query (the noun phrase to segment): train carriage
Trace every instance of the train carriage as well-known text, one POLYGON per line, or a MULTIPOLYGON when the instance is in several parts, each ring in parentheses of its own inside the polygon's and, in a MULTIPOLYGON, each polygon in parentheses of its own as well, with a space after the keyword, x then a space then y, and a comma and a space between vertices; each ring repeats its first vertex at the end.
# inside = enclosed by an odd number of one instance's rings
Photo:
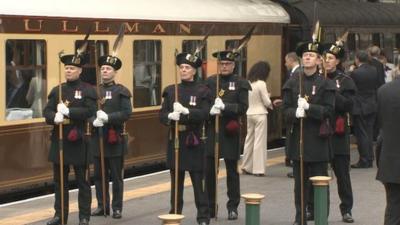
MULTIPOLYGON (((0 195, 31 188, 52 181, 51 165, 47 160, 51 127, 45 124, 42 112, 49 91, 59 83, 58 74, 63 72, 63 67, 59 64, 58 53, 63 50, 67 53, 75 52, 87 30, 91 27, 89 47, 90 63, 84 67, 82 79, 90 83, 95 83, 95 53, 101 55, 109 53, 121 23, 126 25, 124 41, 118 55, 124 61, 117 82, 124 84, 133 94, 133 114, 127 123, 129 150, 125 160, 125 167, 138 166, 147 163, 159 162, 165 160, 166 133, 167 129, 159 123, 158 117, 161 101, 161 90, 174 82, 175 71, 174 51, 193 51, 196 45, 213 26, 206 48, 202 52, 204 60, 202 69, 197 72, 203 78, 216 72, 216 62, 210 55, 215 51, 234 47, 252 25, 257 25, 253 37, 237 62, 237 73, 244 77, 249 67, 259 60, 268 60, 273 68, 268 83, 273 96, 280 96, 282 59, 282 37, 283 29, 289 22, 289 16, 279 4, 270 1, 220 0, 187 1, 171 0, 167 1, 157 0, 137 1, 121 0, 113 2, 101 0, 65 1, 36 0, 38 1, 4 1, 0 10, 0 67, 4 75, 0 83, 0 195)), ((279 120, 270 123, 270 137, 280 136, 279 120)))
POLYGON ((372 45, 376 45, 380 47, 390 61, 394 63, 400 63, 399 59, 400 39, 400 29, 399 25, 400 17, 400 4, 392 3, 381 3, 363 2, 344 0, 319 0, 315 1, 303 0, 298 0, 294 1, 290 4, 283 0, 277 0, 276 2, 280 3, 290 15, 291 21, 290 25, 286 28, 284 34, 285 44, 287 51, 291 51, 295 49, 297 43, 311 38, 312 27, 316 19, 320 20, 321 31, 321 41, 326 42, 333 42, 346 31, 349 31, 348 40, 345 46, 348 52, 347 57, 352 63, 356 50, 365 49, 372 45))

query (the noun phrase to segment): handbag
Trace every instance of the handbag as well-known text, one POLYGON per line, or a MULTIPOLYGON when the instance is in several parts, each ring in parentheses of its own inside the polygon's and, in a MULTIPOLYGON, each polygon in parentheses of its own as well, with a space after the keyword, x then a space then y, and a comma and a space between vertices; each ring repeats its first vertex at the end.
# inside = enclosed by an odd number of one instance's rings
POLYGON ((187 136, 186 135, 185 144, 188 147, 195 147, 199 145, 200 143, 199 138, 193 133, 195 132, 189 132, 187 136))
POLYGON ((239 133, 240 125, 238 121, 236 120, 231 120, 226 124, 225 129, 226 133, 229 135, 233 136, 238 134, 239 133))
POLYGON ((118 135, 115 129, 113 128, 109 128, 108 131, 107 140, 108 144, 114 144, 118 143, 118 135))
POLYGON ((67 140, 71 142, 75 142, 81 139, 82 137, 82 133, 76 128, 78 127, 75 127, 73 128, 69 131, 67 136, 67 140))
POLYGON ((333 134, 332 128, 330 124, 329 119, 326 119, 322 121, 320 125, 319 133, 319 137, 323 138, 327 138, 333 134))
POLYGON ((345 133, 345 121, 344 117, 340 116, 339 115, 336 119, 335 126, 335 134, 338 135, 344 135, 345 133))

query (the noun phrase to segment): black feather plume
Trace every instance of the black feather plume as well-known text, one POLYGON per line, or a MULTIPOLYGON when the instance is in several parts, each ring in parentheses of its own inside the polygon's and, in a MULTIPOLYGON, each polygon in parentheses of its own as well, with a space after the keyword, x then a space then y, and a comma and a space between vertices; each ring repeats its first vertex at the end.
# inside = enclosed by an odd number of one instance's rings
POLYGON ((91 31, 91 26, 90 26, 87 31, 85 37, 84 37, 82 45, 78 48, 76 52, 76 56, 79 56, 86 52, 86 51, 88 44, 88 39, 90 35, 91 31))
POLYGON ((242 48, 246 46, 249 41, 256 26, 255 24, 254 26, 250 28, 250 29, 246 34, 239 42, 239 46, 231 51, 235 54, 240 52, 242 48))
POLYGON ((118 53, 118 51, 122 44, 124 35, 125 33, 125 23, 122 23, 119 30, 118 34, 114 42, 113 48, 112 51, 112 56, 115 57, 118 53))
POLYGON ((215 26, 213 25, 208 31, 207 33, 201 42, 197 47, 193 55, 197 57, 199 57, 199 55, 201 51, 205 46, 207 42, 207 40, 211 32, 214 28, 215 26))

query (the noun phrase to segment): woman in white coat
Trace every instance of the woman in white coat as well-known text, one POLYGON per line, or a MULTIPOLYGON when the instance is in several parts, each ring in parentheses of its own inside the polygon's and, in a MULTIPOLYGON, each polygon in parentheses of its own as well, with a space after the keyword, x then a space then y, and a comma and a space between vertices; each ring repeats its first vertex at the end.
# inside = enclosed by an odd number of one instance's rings
POLYGON ((247 111, 247 132, 244 149, 244 154, 242 164, 242 171, 246 174, 253 174, 257 176, 265 176, 265 171, 267 155, 267 115, 268 113, 267 108, 272 109, 272 104, 270 98, 270 94, 267 89, 266 81, 269 75, 270 69, 269 63, 265 61, 259 61, 251 68, 248 74, 248 79, 251 84, 252 89, 249 93, 249 107, 247 111))

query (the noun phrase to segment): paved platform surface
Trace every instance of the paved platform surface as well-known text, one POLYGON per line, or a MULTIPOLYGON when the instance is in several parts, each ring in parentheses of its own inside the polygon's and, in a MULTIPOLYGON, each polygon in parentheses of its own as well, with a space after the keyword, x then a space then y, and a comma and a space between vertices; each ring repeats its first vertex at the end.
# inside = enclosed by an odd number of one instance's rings
MULTIPOLYGON (((265 177, 257 177, 250 175, 241 175, 241 193, 259 193, 266 196, 261 205, 261 225, 292 225, 294 218, 295 208, 294 210, 293 190, 294 180, 286 177, 286 173, 291 169, 284 166, 284 154, 282 149, 268 152, 267 173, 265 177)), ((118 220, 108 217, 92 217, 89 224, 104 225, 108 224, 145 225, 158 225, 162 223, 156 216, 168 213, 169 209, 169 171, 161 171, 161 172, 140 177, 126 179, 125 185, 123 218, 118 220)), ((382 225, 385 205, 385 192, 382 184, 375 180, 376 167, 369 169, 351 169, 351 174, 354 196, 354 203, 353 214, 355 221, 354 225, 382 225)), ((49 195, 8 204, 0 205, 0 224, 5 225, 29 224, 34 225, 45 224, 53 215, 53 195, 49 195)), ((219 220, 210 220, 212 225, 245 225, 245 205, 242 199, 239 209, 239 219, 235 221, 227 221, 226 200, 226 181, 224 163, 221 163, 221 169, 219 183, 219 220)), ((188 179, 184 192, 184 208, 183 213, 185 217, 181 225, 196 225, 196 211, 193 198, 193 192, 188 179)), ((331 181, 331 199, 329 224, 335 225, 342 224, 339 208, 339 200, 337 192, 336 180, 331 181)), ((70 212, 68 224, 78 224, 77 192, 73 189, 70 194, 70 212)), ((352 151, 352 163, 358 159, 357 151, 352 151)), ((96 207, 96 200, 93 194, 92 208, 96 207)), ((309 221, 309 225, 315 224, 309 221)))

